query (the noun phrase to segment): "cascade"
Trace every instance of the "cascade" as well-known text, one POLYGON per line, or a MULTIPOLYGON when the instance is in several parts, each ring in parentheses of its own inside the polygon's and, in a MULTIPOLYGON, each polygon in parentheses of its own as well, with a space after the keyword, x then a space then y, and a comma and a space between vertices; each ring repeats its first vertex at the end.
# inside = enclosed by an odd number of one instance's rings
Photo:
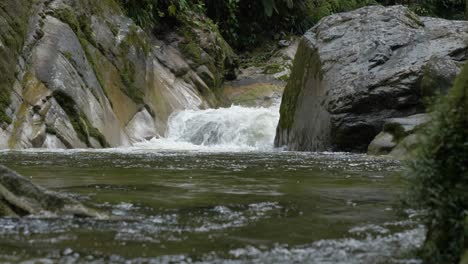
POLYGON ((177 150, 225 151, 265 151, 273 149, 273 143, 279 118, 279 102, 270 107, 257 107, 253 108, 238 106, 233 106, 226 108, 199 110, 185 110, 172 114, 169 119, 167 132, 165 137, 161 138, 154 138, 148 141, 135 144, 135 147, 152 149, 177 150))

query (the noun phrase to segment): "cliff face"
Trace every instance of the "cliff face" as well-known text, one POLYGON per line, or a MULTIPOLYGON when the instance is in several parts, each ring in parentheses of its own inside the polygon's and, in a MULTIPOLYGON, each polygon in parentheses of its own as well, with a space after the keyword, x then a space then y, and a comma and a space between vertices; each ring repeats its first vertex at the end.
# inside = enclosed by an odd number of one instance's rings
POLYGON ((281 117, 275 142, 276 146, 285 146, 292 150, 321 151, 366 151, 370 142, 381 130, 387 119, 414 115, 425 111, 424 105, 421 99, 423 93, 434 93, 430 89, 444 91, 446 86, 450 87, 453 80, 468 57, 468 22, 460 21, 450 21, 433 18, 420 18, 403 6, 384 7, 374 6, 360 9, 352 12, 333 15, 322 20, 302 38, 295 60, 291 77, 285 90, 281 107, 281 117))
POLYGON ((13 148, 18 149, 35 147, 50 148, 72 148, 122 146, 150 137, 164 135, 168 116, 175 111, 186 109, 196 109, 214 106, 218 103, 216 94, 221 84, 225 69, 233 60, 233 52, 220 36, 218 32, 206 18, 194 14, 191 20, 172 32, 159 36, 144 31, 126 16, 114 0, 99 1, 87 0, 60 0, 36 1, 33 5, 26 1, 0 0, 0 48, 2 77, 0 89, 0 148, 13 148))

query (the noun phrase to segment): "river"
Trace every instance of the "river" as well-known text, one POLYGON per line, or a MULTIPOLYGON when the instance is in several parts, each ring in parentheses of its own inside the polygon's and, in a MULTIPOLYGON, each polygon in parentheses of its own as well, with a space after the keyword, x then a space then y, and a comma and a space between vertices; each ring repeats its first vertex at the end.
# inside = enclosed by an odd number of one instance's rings
POLYGON ((166 137, 136 144, 132 147, 101 150, 44 150, 0 151, 0 162, 28 177, 35 183, 48 188, 73 194, 86 203, 112 215, 111 219, 60 218, 33 216, 21 219, 8 218, 0 219, 0 262, 59 263, 419 263, 413 253, 424 241, 424 229, 417 221, 414 211, 400 209, 400 197, 404 190, 402 164, 398 161, 364 155, 344 153, 303 153, 283 151, 272 147, 278 116, 278 108, 246 108, 235 106, 229 108, 213 110, 185 111, 172 116, 166 137))

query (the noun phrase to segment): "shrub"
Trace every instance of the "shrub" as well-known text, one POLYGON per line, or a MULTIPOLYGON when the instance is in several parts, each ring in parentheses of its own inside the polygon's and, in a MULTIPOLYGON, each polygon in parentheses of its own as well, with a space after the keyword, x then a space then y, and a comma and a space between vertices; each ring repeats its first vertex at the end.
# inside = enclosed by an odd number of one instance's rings
POLYGON ((467 64, 458 78, 448 96, 439 100, 432 109, 432 121, 426 128, 421 136, 423 141, 416 153, 415 159, 409 164, 410 196, 410 203, 417 208, 426 210, 425 224, 427 228, 427 237, 421 253, 426 263, 458 263, 463 251, 465 241, 464 234, 466 230, 465 220, 468 211, 468 68, 467 64))

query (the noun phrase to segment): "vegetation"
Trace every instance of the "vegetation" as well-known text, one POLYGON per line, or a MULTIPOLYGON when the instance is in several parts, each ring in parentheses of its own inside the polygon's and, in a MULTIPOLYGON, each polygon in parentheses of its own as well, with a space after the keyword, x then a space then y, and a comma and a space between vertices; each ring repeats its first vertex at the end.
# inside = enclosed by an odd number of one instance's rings
POLYGON ((403 4, 409 6, 412 10, 421 15, 441 17, 455 19, 463 19, 465 11, 465 0, 459 0, 323 0, 202 0, 120 0, 127 13, 141 26, 145 28, 176 24, 180 14, 192 10, 203 13, 212 19, 217 25, 226 40, 234 47, 240 50, 248 49, 269 39, 278 39, 290 34, 302 34, 322 18, 331 14, 351 10, 368 5, 382 4, 386 5, 403 4))
POLYGON ((283 129, 290 129, 294 121, 294 117, 299 97, 306 82, 314 82, 317 86, 321 85, 323 74, 321 71, 321 61, 316 51, 305 47, 307 44, 304 39, 300 43, 294 62, 290 80, 285 88, 280 110, 281 117, 279 126, 283 129), (312 76, 312 80, 305 79, 305 76, 312 76))
POLYGON ((428 231, 426 241, 422 251, 422 255, 426 263, 458 263, 468 242, 468 226, 466 221, 468 214, 468 151, 468 64, 458 78, 455 85, 448 96, 438 101, 433 108, 432 121, 424 130, 422 137, 423 142, 417 150, 415 160, 410 163, 410 202, 417 208, 424 209, 427 213, 425 221, 428 231))
POLYGON ((468 12, 466 12, 466 8, 468 8, 468 3, 464 0, 379 0, 380 3, 386 5, 391 5, 400 4, 408 6, 419 15, 428 16, 441 17, 449 19, 460 19, 467 18, 468 12))
POLYGON ((11 65, 16 65, 16 61, 22 49, 23 44, 26 31, 28 12, 29 14, 30 1, 26 0, 19 0, 17 1, 0 1, 0 82, 0 126, 4 123, 10 124, 12 120, 6 113, 6 109, 10 104, 10 95, 15 78, 15 68, 11 65), (13 16, 10 14, 16 14, 13 16))

